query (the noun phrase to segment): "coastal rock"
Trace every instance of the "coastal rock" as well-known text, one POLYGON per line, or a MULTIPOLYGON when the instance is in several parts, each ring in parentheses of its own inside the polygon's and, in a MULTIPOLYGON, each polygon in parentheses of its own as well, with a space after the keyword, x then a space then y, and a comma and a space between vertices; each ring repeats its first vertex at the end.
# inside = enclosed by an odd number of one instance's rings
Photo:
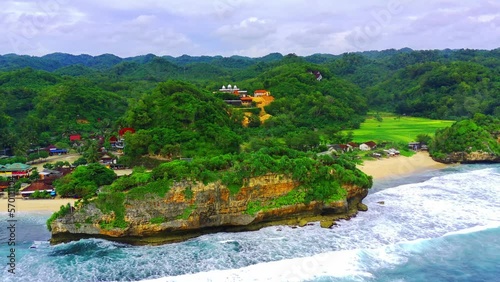
POLYGON ((333 226, 334 222, 333 220, 322 220, 324 221, 320 221, 320 226, 323 228, 331 228, 333 226))
POLYGON ((385 201, 381 201, 377 202, 378 204, 383 205, 385 204, 385 201))
POLYGON ((308 223, 308 221, 304 219, 300 219, 299 224, 298 223, 299 227, 303 227, 307 225, 308 223))
POLYGON ((358 203, 357 206, 358 211, 362 211, 364 212, 368 211, 368 206, 362 203, 358 203))
POLYGON ((466 164, 481 163, 500 163, 500 156, 498 155, 486 152, 481 152, 478 151, 474 152, 469 152, 471 153, 463 152, 455 152, 447 155, 441 158, 437 158, 433 157, 434 160, 440 162, 447 164, 458 163, 466 164))
POLYGON ((74 212, 52 222, 52 237, 51 242, 55 243, 90 237, 97 237, 135 244, 157 244, 180 241, 208 233, 227 231, 239 231, 256 230, 268 225, 304 225, 308 222, 319 221, 324 221, 323 217, 316 221, 316 216, 329 216, 329 220, 322 224, 333 226, 333 218, 342 218, 347 219, 355 215, 358 209, 358 204, 367 194, 369 190, 352 185, 345 186, 347 193, 347 199, 328 203, 318 202, 313 202, 264 209, 254 214, 247 213, 247 208, 250 202, 257 202, 266 207, 276 199, 285 195, 295 188, 300 184, 284 176, 271 174, 247 180, 249 185, 242 187, 238 193, 232 195, 227 187, 218 182, 206 184, 198 183, 179 183, 175 185, 166 193, 165 197, 151 196, 138 200, 125 200, 125 216, 126 228, 109 228, 115 217, 114 213, 105 214, 94 205, 89 204, 74 212), (192 190, 192 197, 186 198, 185 191, 188 186, 192 190), (160 220, 156 223, 152 223, 152 219, 160 220))

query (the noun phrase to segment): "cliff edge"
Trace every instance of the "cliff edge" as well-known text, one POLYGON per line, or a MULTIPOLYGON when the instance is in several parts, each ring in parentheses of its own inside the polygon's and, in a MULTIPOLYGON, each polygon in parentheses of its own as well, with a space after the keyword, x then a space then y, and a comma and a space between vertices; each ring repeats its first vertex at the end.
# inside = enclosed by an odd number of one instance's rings
POLYGON ((350 185, 342 185, 346 195, 344 199, 328 201, 303 203, 299 183, 290 178, 281 175, 270 174, 249 179, 247 184, 236 193, 231 193, 229 188, 218 182, 204 184, 200 182, 176 182, 163 197, 157 195, 149 194, 140 199, 125 198, 116 203, 124 206, 124 226, 116 227, 111 224, 117 217, 117 212, 104 209, 93 202, 80 206, 50 223, 52 234, 51 243, 57 243, 91 237, 101 238, 134 244, 159 244, 180 241, 204 234, 223 231, 242 231, 255 230, 266 226, 279 224, 302 225, 309 221, 323 221, 321 226, 331 226, 334 220, 340 218, 349 218, 357 213, 359 207, 361 211, 367 207, 360 203, 368 193, 368 189, 350 185))

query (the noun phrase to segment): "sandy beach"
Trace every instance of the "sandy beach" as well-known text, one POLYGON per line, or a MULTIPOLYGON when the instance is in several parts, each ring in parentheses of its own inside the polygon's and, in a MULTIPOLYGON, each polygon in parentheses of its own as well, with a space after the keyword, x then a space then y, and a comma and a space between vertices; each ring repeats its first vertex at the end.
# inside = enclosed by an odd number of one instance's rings
POLYGON ((363 165, 358 166, 358 168, 367 174, 372 175, 374 179, 381 179, 393 177, 399 177, 423 171, 439 169, 447 167, 447 165, 434 161, 427 152, 419 152, 411 157, 398 156, 386 158, 382 158, 378 160, 374 160, 364 161, 363 165))
MULTIPOLYGON (((358 168, 367 174, 373 176, 375 180, 393 177, 399 177, 428 170, 441 169, 447 167, 447 165, 436 162, 431 158, 427 152, 419 152, 411 157, 407 157, 401 156, 365 161, 363 165, 358 166, 358 168)), ((21 198, 16 198, 15 204, 16 206, 16 212, 30 212, 35 211, 54 212, 59 210, 60 206, 69 203, 74 205, 75 199, 63 199, 25 200, 21 198)), ((0 201, 0 206, 7 208, 8 203, 6 198, 2 198, 0 201)), ((131 173, 131 170, 121 170, 116 172, 120 174, 127 174, 131 173)))
MULTIPOLYGON (((75 199, 54 199, 32 200, 25 200, 21 198, 16 198, 14 203, 10 203, 15 205, 16 213, 29 212, 37 211, 42 212, 52 212, 59 211, 61 205, 65 205, 69 203, 74 206, 75 199)), ((7 211, 8 205, 8 200, 5 198, 0 198, 0 207, 5 211, 7 211)))

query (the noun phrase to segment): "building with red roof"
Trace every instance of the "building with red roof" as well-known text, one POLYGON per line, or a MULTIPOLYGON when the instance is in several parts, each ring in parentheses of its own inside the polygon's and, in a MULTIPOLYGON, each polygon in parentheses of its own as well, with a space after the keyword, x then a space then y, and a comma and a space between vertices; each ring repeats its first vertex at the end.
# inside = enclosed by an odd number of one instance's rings
POLYGON ((70 135, 69 138, 71 142, 80 141, 81 141, 81 135, 79 134, 73 134, 75 135, 70 135))

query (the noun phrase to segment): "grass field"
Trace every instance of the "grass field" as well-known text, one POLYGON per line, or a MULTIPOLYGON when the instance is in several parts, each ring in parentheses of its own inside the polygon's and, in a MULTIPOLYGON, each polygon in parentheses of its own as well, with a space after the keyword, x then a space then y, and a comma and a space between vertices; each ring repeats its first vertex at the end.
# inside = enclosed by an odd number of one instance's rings
POLYGON ((441 120, 434 120, 423 118, 410 117, 402 116, 399 118, 393 114, 382 114, 381 112, 382 122, 377 121, 373 114, 369 114, 365 122, 361 124, 360 129, 352 130, 354 137, 354 142, 366 142, 372 140, 376 142, 382 141, 405 142, 410 142, 415 141, 416 136, 420 134, 428 134, 433 137, 436 129, 451 126, 455 121, 441 120))

